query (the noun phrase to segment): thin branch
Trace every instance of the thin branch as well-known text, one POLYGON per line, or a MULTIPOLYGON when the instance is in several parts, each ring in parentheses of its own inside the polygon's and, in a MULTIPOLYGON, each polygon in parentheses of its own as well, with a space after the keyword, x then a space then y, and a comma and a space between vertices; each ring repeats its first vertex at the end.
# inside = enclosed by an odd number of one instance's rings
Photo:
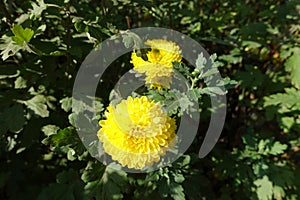
POLYGON ((125 16, 127 24, 127 29, 131 29, 131 18, 129 16, 125 16))
POLYGON ((105 17, 106 13, 106 9, 105 0, 103 0, 101 1, 102 7, 102 13, 105 17))

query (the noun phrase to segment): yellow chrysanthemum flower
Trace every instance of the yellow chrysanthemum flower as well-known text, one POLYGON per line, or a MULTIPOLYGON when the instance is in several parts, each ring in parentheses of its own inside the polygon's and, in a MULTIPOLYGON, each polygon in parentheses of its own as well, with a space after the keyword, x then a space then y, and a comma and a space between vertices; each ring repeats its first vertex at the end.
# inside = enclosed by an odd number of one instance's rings
POLYGON ((153 87, 160 89, 162 87, 169 88, 172 80, 173 66, 173 61, 181 62, 182 57, 181 56, 181 51, 179 47, 176 43, 165 40, 157 39, 155 40, 147 40, 144 44, 151 46, 151 51, 147 52, 146 56, 148 60, 145 60, 141 57, 137 56, 136 52, 133 52, 131 58, 131 62, 133 65, 135 70, 140 73, 145 73, 146 77, 145 81, 153 87))
POLYGON ((176 127, 175 120, 167 115, 161 108, 161 104, 153 101, 145 96, 133 98, 128 96, 127 100, 122 100, 117 106, 109 105, 105 114, 106 119, 99 122, 101 128, 98 133, 98 138, 103 144, 105 152, 112 156, 112 159, 117 161, 124 166, 128 166, 129 168, 140 169, 144 168, 146 166, 152 166, 153 163, 159 161, 161 156, 165 154, 167 148, 170 148, 174 146, 176 139, 176 133, 175 135, 176 127))

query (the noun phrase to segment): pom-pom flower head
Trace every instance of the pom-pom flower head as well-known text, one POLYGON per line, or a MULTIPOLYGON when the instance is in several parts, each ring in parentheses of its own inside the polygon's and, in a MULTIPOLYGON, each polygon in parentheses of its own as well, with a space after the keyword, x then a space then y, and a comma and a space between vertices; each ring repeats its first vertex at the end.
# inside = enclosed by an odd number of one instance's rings
POLYGON ((158 162, 165 153, 167 149, 172 147, 176 138, 176 127, 175 120, 167 115, 161 108, 161 104, 153 101, 145 96, 133 98, 128 96, 127 100, 123 100, 115 106, 109 105, 105 114, 106 119, 99 122, 101 128, 98 133, 98 138, 103 144, 105 152, 111 155, 112 159, 118 161, 123 166, 128 166, 128 168, 141 169, 147 166, 152 166, 154 162, 158 162))
POLYGON ((145 60, 141 57, 137 56, 136 52, 133 52, 131 58, 131 62, 134 66, 134 70, 140 73, 145 73, 146 77, 145 81, 148 85, 149 83, 151 88, 156 88, 160 89, 163 87, 169 88, 172 80, 173 66, 173 62, 181 62, 182 57, 181 56, 181 51, 179 47, 176 43, 170 41, 158 39, 153 40, 146 40, 145 44, 150 46, 151 50, 146 54, 148 60, 145 60))

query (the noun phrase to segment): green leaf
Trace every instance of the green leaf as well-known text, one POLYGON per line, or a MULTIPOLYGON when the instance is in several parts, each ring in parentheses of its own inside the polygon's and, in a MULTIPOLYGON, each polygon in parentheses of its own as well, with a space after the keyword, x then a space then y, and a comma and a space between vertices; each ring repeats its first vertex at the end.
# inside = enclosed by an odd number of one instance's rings
POLYGON ((74 156, 76 152, 75 151, 74 149, 70 148, 69 147, 67 154, 67 159, 71 161, 73 161, 77 158, 74 156))
POLYGON ((234 64, 241 63, 243 58, 242 56, 239 48, 235 48, 229 52, 231 53, 227 55, 222 55, 218 57, 220 58, 218 59, 223 60, 229 63, 234 64))
POLYGON ((275 185, 273 188, 273 191, 274 197, 276 200, 280 200, 284 198, 285 196, 285 192, 283 188, 275 185))
POLYGON ((170 189, 171 197, 175 200, 181 200, 185 199, 185 195, 183 191, 184 191, 183 187, 180 184, 176 183, 171 183, 170 185, 170 189))
POLYGON ((140 49, 143 45, 143 43, 141 39, 138 35, 134 33, 129 31, 124 31, 126 32, 121 32, 123 40, 124 45, 126 48, 133 47, 133 49, 140 49))
POLYGON ((53 134, 51 135, 51 139, 54 145, 54 146, 58 147, 61 146, 68 145, 76 139, 76 138, 74 134, 78 135, 72 130, 74 129, 69 128, 65 128, 63 129, 58 131, 57 134, 53 134))
POLYGON ((275 185, 283 187, 289 187, 293 185, 295 180, 297 180, 297 177, 295 177, 296 172, 294 170, 291 166, 285 165, 284 164, 280 166, 279 165, 274 163, 270 165, 270 172, 272 172, 272 176, 269 177, 269 178, 273 183, 273 185, 275 185))
POLYGON ((131 48, 129 47, 133 46, 133 42, 134 42, 132 37, 128 37, 128 35, 124 35, 126 36, 123 36, 123 40, 124 46, 127 48, 131 48))
POLYGON ((163 105, 166 110, 169 114, 173 114, 177 113, 178 109, 180 111, 179 115, 182 115, 184 111, 185 112, 189 113, 189 108, 195 104, 188 98, 188 97, 186 93, 181 93, 180 91, 176 90, 170 90, 165 96, 166 98, 163 105))
POLYGON ((225 92, 221 87, 208 87, 208 90, 213 94, 223 95, 226 94, 226 90, 225 92))
POLYGON ((28 28, 22 29, 24 28, 20 25, 14 25, 13 29, 12 27, 12 32, 13 32, 15 36, 11 38, 13 39, 12 40, 18 44, 19 45, 23 46, 23 43, 26 42, 30 42, 31 39, 34 34, 34 31, 28 28))
POLYGON ((204 57, 202 51, 198 56, 198 57, 196 61, 196 70, 197 68, 200 72, 204 69, 207 62, 206 58, 204 57))
POLYGON ((47 110, 47 106, 46 104, 47 100, 45 96, 41 95, 36 95, 38 96, 34 96, 32 99, 25 101, 24 100, 25 106, 26 104, 28 108, 34 111, 35 114, 40 116, 41 117, 48 117, 49 115, 49 111, 47 110))
POLYGON ((227 89, 229 89, 234 88, 237 84, 238 82, 236 80, 232 80, 228 77, 225 77, 224 79, 220 81, 221 82, 216 85, 219 86, 223 86, 227 89))
POLYGON ((75 151, 74 149, 70 148, 69 149, 67 155, 68 160, 72 161, 76 159, 76 157, 74 156, 76 152, 75 151))
POLYGON ((178 173, 174 174, 174 179, 176 183, 182 183, 185 179, 183 175, 178 173))
POLYGON ((295 121, 294 117, 290 117, 286 116, 287 117, 283 117, 279 120, 281 120, 281 127, 283 128, 284 132, 288 132, 292 127, 295 123, 295 121))
POLYGON ((39 18, 44 10, 48 7, 47 6, 44 2, 44 0, 37 0, 37 3, 39 4, 37 4, 34 2, 31 3, 33 8, 31 11, 30 19, 31 18, 39 18))
POLYGON ((24 111, 22 105, 18 104, 15 105, 5 110, 2 114, 0 112, 0 118, 2 118, 2 122, 1 126, 5 126, 6 127, 11 131, 13 132, 17 132, 21 130, 26 121, 25 117, 24 116, 24 111))
POLYGON ((271 149, 270 150, 270 154, 275 155, 282 154, 284 151, 285 150, 287 149, 287 145, 286 144, 282 144, 278 141, 276 141, 273 145, 271 149))
POLYGON ((46 136, 48 136, 56 134, 59 129, 59 127, 55 125, 53 125, 47 124, 49 125, 43 126, 41 130, 43 131, 46 136))
POLYGON ((97 199, 106 199, 119 200, 123 199, 123 195, 122 192, 124 192, 126 188, 127 185, 126 178, 127 180, 126 173, 120 169, 118 170, 114 169, 108 166, 102 176, 102 178, 97 180, 88 182, 86 186, 85 187, 85 193, 89 198, 94 197, 97 199))
POLYGON ((27 86, 27 79, 26 81, 23 77, 19 76, 15 81, 14 83, 15 85, 15 89, 20 89, 28 87, 27 86))
POLYGON ((201 93, 199 89, 200 88, 193 88, 192 90, 188 90, 187 95, 188 98, 192 101, 196 101, 201 97, 201 93))
POLYGON ((292 107, 299 108, 300 108, 300 101, 299 103, 300 95, 300 91, 295 88, 287 88, 285 93, 280 93, 269 96, 264 98, 264 107, 270 106, 273 105, 281 105, 281 107, 285 107, 289 109, 294 108, 292 107))
POLYGON ((299 89, 300 87, 300 69, 299 65, 300 61, 300 49, 299 47, 295 47, 293 50, 293 55, 286 60, 285 65, 285 69, 290 72, 291 72, 291 80, 293 85, 299 89))
POLYGON ((167 177, 162 177, 160 180, 159 184, 158 191, 162 197, 167 197, 169 195, 171 187, 170 189, 170 186, 169 179, 165 178, 167 177))
POLYGON ((69 112, 71 110, 72 106, 72 98, 70 97, 66 97, 60 100, 61 106, 61 107, 65 112, 69 112))
POLYGON ((242 46, 247 47, 251 49, 258 48, 262 46, 260 43, 253 41, 248 40, 244 40, 243 42, 242 40, 242 46))
POLYGON ((13 42, 12 37, 9 37, 5 35, 3 35, 1 39, 0 49, 1 51, 0 55, 2 55, 2 59, 5 60, 9 57, 15 55, 18 51, 22 49, 22 47, 18 45, 16 45, 14 41, 13 42))
POLYGON ((76 127, 76 121, 78 117, 77 116, 75 113, 71 113, 68 117, 69 122, 72 126, 76 127))
POLYGON ((268 176, 265 176, 261 179, 257 179, 254 183, 257 187, 256 193, 259 200, 271 200, 273 195, 273 185, 271 181, 269 180, 268 176))
POLYGON ((204 73, 199 77, 203 78, 208 77, 213 75, 219 73, 218 69, 214 67, 215 68, 210 68, 204 73))
POLYGON ((42 35, 46 29, 47 25, 46 27, 46 24, 43 24, 37 28, 35 32, 35 37, 39 35, 42 35))
POLYGON ((102 100, 101 98, 96 97, 94 98, 93 99, 93 104, 94 112, 98 114, 102 112, 104 109, 103 105, 102 100))

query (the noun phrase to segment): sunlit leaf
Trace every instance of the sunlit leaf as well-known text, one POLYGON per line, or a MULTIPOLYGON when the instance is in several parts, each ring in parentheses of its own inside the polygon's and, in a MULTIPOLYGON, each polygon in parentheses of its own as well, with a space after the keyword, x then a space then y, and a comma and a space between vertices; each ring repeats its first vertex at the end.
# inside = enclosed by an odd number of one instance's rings
POLYGON ((26 42, 30 42, 31 39, 34 34, 34 31, 29 28, 22 29, 24 28, 20 25, 16 25, 12 28, 12 32, 13 32, 15 36, 11 39, 19 45, 23 46, 23 43, 26 42))

